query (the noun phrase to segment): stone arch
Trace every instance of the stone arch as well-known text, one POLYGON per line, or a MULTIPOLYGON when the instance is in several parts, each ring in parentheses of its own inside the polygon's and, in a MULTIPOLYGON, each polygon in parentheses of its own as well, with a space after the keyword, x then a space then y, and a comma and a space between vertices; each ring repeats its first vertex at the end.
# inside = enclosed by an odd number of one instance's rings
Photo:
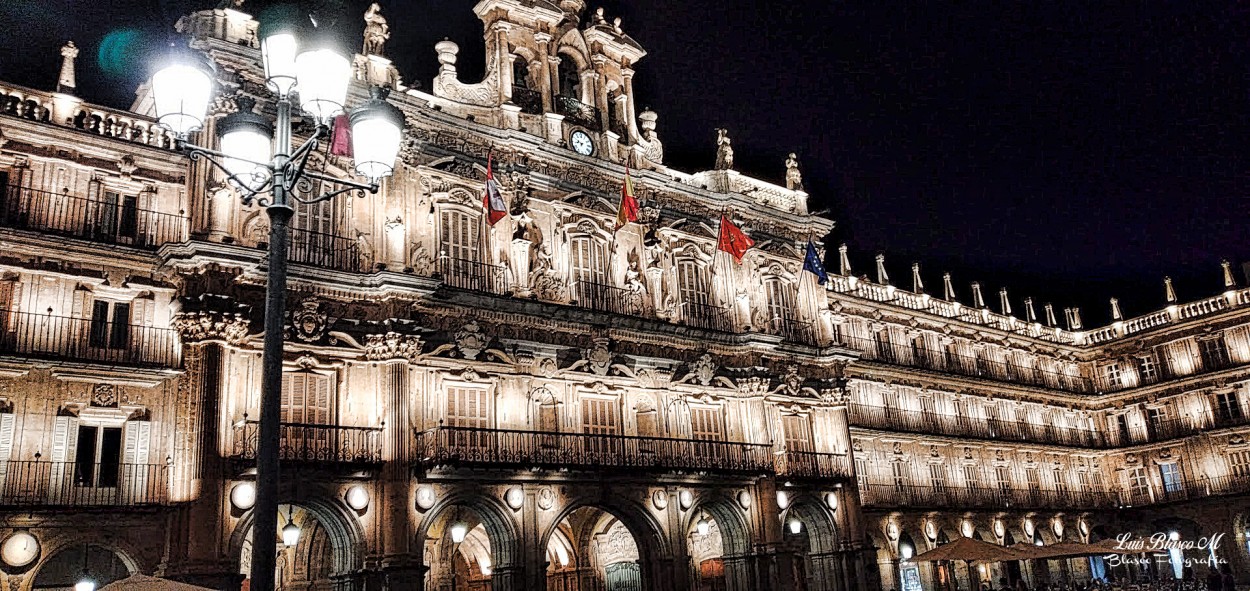
POLYGON ((518 568, 521 555, 518 526, 511 516, 513 511, 492 495, 465 491, 455 491, 443 496, 426 513, 417 525, 416 534, 416 546, 424 550, 426 540, 431 539, 431 531, 444 522, 453 519, 457 510, 469 510, 480 520, 490 546, 492 569, 496 572, 512 572, 518 568))
POLYGON ((665 559, 673 555, 672 547, 662 525, 650 513, 642 503, 608 492, 602 496, 593 498, 574 499, 560 510, 543 532, 539 540, 539 548, 546 548, 561 525, 578 509, 588 508, 599 511, 616 520, 627 529, 637 547, 641 573, 643 591, 667 587, 662 580, 666 572, 657 572, 665 559))
MULTIPOLYGON (((364 530, 354 512, 341 501, 315 497, 297 500, 283 499, 280 504, 294 506, 309 512, 324 529, 330 543, 332 562, 330 570, 331 575, 351 573, 362 569, 367 546, 364 530)), ((255 511, 249 510, 239 521, 230 537, 229 546, 231 556, 240 560, 244 546, 248 541, 255 517, 255 511)))
POLYGON ((704 494, 698 498, 686 514, 684 526, 686 532, 696 526, 701 513, 704 512, 716 522, 721 534, 723 546, 722 553, 727 557, 738 557, 749 553, 754 543, 751 533, 751 529, 737 501, 724 494, 704 494))
POLYGON ((135 557, 140 555, 136 548, 128 542, 119 538, 97 535, 97 530, 85 528, 77 531, 73 535, 59 536, 49 539, 40 538, 41 553, 37 561, 28 568, 26 576, 22 577, 22 590, 29 591, 33 588, 42 571, 64 552, 80 547, 97 547, 112 553, 121 563, 130 575, 143 572, 143 568, 135 557))
POLYGON ((782 516, 783 535, 806 547, 796 548, 800 561, 801 572, 797 574, 806 580, 806 589, 813 591, 830 590, 840 588, 844 577, 839 556, 836 554, 840 541, 835 515, 820 498, 805 494, 793 496, 782 516), (800 531, 796 534, 790 524, 793 520, 800 524, 800 531))

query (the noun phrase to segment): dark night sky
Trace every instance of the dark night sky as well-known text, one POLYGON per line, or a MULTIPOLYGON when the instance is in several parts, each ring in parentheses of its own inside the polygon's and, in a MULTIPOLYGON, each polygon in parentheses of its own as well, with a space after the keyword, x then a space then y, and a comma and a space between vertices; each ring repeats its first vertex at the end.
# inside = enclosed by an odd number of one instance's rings
MULTIPOLYGON (((873 273, 872 255, 883 250, 894 284, 910 287, 910 262, 921 261, 929 291, 940 291, 942 270, 953 271, 960 299, 970 301, 969 281, 980 280, 995 309, 999 286, 1009 287, 1018 314, 1024 295, 1062 307, 1080 304, 1087 325, 1102 325, 1109 317, 1107 297, 1118 296, 1130 317, 1162 306, 1162 276, 1171 274, 1182 301, 1221 292, 1219 260, 1250 260, 1246 215, 1250 83, 1250 3, 1150 2, 941 3, 805 0, 762 2, 755 0, 604 0, 608 17, 622 16, 624 28, 650 52, 636 67, 639 104, 658 111, 669 164, 686 171, 711 168, 716 126, 731 130, 739 170, 780 183, 786 152, 798 151, 815 209, 828 208, 839 223, 832 242, 848 241, 856 273, 873 273)), ((55 85, 59 44, 71 38, 84 50, 78 64, 80 95, 103 104, 126 108, 143 73, 144 51, 159 41, 178 15, 213 4, 211 0, 2 0, 0 9, 0 79, 43 89, 55 85)), ((433 44, 445 36, 461 44, 461 79, 475 80, 482 70, 481 26, 467 0, 382 0, 393 33, 387 48, 405 79, 427 88, 437 68, 433 44)), ((342 1, 341 28, 358 40, 366 1, 342 1)))

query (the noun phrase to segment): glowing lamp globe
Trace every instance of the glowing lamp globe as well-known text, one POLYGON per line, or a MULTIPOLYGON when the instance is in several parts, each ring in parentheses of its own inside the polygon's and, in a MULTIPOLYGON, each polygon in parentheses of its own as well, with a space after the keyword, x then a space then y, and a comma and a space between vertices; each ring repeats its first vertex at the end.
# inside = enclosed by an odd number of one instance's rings
POLYGON ((345 499, 348 505, 353 509, 357 511, 362 511, 367 508, 370 500, 367 490, 363 486, 357 485, 350 488, 347 492, 345 499))
POLYGON ((283 544, 287 547, 293 547, 297 545, 301 534, 301 531, 299 527, 291 521, 288 521, 287 525, 282 528, 281 533, 283 544))
POLYGON ((795 519, 791 519, 788 524, 791 533, 798 535, 802 530, 802 524, 799 520, 795 519))
POLYGON ((179 136, 184 136, 202 127, 211 100, 214 74, 205 62, 189 52, 177 52, 166 58, 151 77, 151 91, 158 123, 179 136))
POLYGON ((223 167, 237 178, 239 183, 250 189, 255 189, 264 184, 268 175, 257 172, 270 160, 273 128, 267 119, 252 110, 255 103, 250 97, 241 97, 237 100, 239 110, 221 119, 217 127, 221 152, 227 156, 222 163, 223 167))
POLYGON ((385 100, 388 93, 387 89, 375 86, 371 91, 371 98, 351 112, 350 117, 352 144, 356 172, 362 176, 374 181, 391 175, 400 148, 404 119, 402 112, 396 107, 385 100))
POLYGON ((696 525, 697 532, 701 535, 707 535, 710 529, 710 525, 709 521, 705 518, 700 518, 696 525))
POLYGON ((88 578, 84 578, 76 582, 74 586, 74 591, 95 591, 96 587, 96 583, 92 580, 88 578))
POLYGON ((465 540, 467 533, 467 526, 462 523, 456 523, 451 527, 450 532, 453 543, 461 543, 465 540))
POLYGON ((281 96, 288 96, 297 81, 296 61, 298 46, 293 10, 287 10, 288 14, 278 19, 261 23, 260 32, 263 61, 267 83, 281 96))
POLYGON ((351 75, 351 65, 347 57, 324 37, 311 44, 295 57, 295 69, 300 107, 307 114, 315 118, 322 124, 328 124, 333 117, 343 112, 348 87, 351 75))

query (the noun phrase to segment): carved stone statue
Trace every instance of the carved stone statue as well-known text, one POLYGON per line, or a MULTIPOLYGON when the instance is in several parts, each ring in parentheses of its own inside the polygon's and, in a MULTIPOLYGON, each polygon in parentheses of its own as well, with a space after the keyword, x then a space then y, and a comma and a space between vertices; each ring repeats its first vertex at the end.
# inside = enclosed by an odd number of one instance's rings
POLYGON ((787 189, 798 191, 803 191, 802 175, 799 169, 799 165, 797 157, 795 153, 790 153, 786 161, 786 183, 787 189))
POLYGON ((643 153, 646 159, 655 164, 662 164, 664 153, 663 144, 659 139, 656 130, 656 124, 659 116, 654 112, 648 109, 638 116, 643 139, 640 143, 643 148, 643 153))
POLYGON ((76 46, 73 41, 69 41, 61 48, 60 53, 63 59, 57 86, 59 92, 72 92, 76 87, 76 80, 74 63, 79 54, 79 50, 76 46))
POLYGON ((731 146, 731 141, 727 134, 727 129, 717 128, 718 135, 717 144, 717 154, 715 166, 715 170, 731 170, 733 167, 733 150, 731 146))
POLYGON ((364 16, 365 23, 363 54, 382 56, 384 43, 389 39, 389 27, 385 18, 380 15, 381 9, 377 3, 373 3, 366 12, 364 16))

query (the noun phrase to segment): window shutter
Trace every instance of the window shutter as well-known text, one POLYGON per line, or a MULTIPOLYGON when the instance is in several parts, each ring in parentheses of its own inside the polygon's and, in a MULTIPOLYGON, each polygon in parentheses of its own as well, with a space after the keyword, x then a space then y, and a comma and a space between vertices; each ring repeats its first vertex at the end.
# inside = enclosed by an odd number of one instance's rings
POLYGON ((150 327, 154 325, 155 302, 154 297, 150 296, 145 296, 134 299, 131 304, 130 324, 134 326, 139 326, 150 327))
POLYGON ((0 333, 15 331, 20 318, 17 315, 21 297, 21 283, 15 279, 11 280, 0 281, 0 333))
POLYGON ((12 413, 0 413, 0 491, 6 490, 5 486, 7 475, 8 464, 11 457, 15 431, 15 415, 12 413))
POLYGON ((312 410, 306 418, 307 422, 315 424, 330 424, 330 408, 332 379, 330 376, 316 375, 317 376, 310 376, 314 388, 310 388, 310 396, 316 396, 312 404, 312 410))
POLYGON ((50 500, 54 501, 61 498, 73 484, 73 463, 76 453, 79 418, 70 416, 56 416, 54 426, 51 459, 53 463, 51 467, 51 479, 48 492, 50 500))
POLYGON ((123 429, 123 451, 119 487, 120 494, 136 502, 148 502, 149 466, 148 468, 151 431, 151 421, 132 420, 125 423, 123 429))

